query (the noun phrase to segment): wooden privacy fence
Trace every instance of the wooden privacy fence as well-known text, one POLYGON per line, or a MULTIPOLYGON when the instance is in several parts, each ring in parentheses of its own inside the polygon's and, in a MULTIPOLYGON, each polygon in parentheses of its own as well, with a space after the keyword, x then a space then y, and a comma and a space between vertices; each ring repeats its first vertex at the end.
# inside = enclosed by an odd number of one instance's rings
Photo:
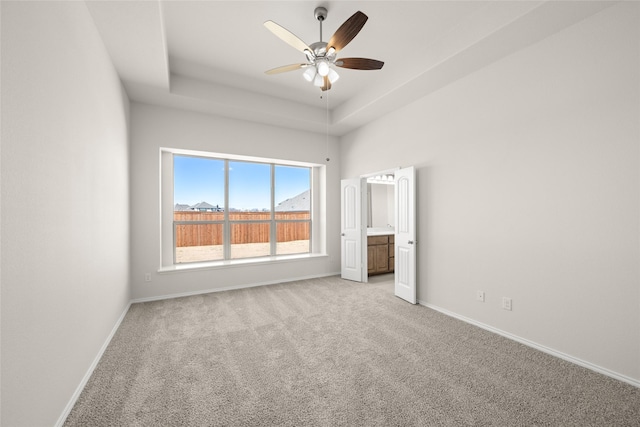
MULTIPOLYGON (((270 212, 229 212, 232 244, 253 243, 268 243, 270 236, 270 222, 260 223, 233 223, 233 221, 268 221, 272 218, 270 212)), ((217 245, 223 245, 223 224, 175 224, 176 247, 217 245)), ((309 240, 310 233, 309 222, 276 222, 276 242, 283 242, 299 240, 309 240)), ((219 212, 174 211, 174 221, 224 221, 224 212, 219 212)), ((311 214, 307 211, 275 212, 275 220, 309 220, 311 214)))

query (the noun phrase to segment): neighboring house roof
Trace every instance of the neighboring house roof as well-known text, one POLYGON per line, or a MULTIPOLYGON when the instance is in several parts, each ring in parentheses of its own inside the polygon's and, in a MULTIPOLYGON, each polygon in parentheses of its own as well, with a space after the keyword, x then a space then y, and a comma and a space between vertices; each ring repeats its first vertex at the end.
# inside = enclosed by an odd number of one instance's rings
MULTIPOLYGON (((275 210, 280 212, 287 211, 310 211, 310 189, 290 199, 287 199, 276 206, 275 210)), ((179 204, 175 204, 174 211, 200 211, 204 210, 217 211, 222 211, 223 209, 217 206, 214 206, 204 201, 203 201, 193 205, 179 204)), ((235 209, 231 209, 233 212, 235 209)))
POLYGON ((216 207, 206 202, 203 201, 201 202, 191 206, 192 209, 198 210, 203 209, 212 210, 216 209, 216 207))
POLYGON ((310 211, 310 190, 308 190, 292 198, 286 200, 280 203, 275 207, 275 211, 310 211))
POLYGON ((218 206, 214 206, 204 201, 199 203, 192 205, 181 204, 177 203, 174 208, 174 211, 217 211, 219 212, 224 210, 218 206))

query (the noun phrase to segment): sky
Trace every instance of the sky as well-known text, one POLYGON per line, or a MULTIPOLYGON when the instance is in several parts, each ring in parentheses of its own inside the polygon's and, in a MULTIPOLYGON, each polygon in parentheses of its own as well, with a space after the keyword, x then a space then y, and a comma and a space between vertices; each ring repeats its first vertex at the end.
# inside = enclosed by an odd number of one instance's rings
MULTIPOLYGON (((214 206, 224 207, 224 160, 174 155, 174 203, 191 205, 204 201, 214 206)), ((229 208, 244 210, 259 209, 257 210, 270 209, 270 165, 262 163, 239 162, 229 161, 229 208)), ((286 166, 276 166, 275 205, 287 199, 294 197, 310 188, 310 175, 309 168, 286 166)))

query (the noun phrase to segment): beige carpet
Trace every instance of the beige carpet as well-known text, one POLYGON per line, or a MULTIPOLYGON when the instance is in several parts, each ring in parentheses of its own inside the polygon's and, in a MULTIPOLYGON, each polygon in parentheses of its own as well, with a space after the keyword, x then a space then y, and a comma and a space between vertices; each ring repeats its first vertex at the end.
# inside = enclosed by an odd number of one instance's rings
POLYGON ((640 425, 640 389, 555 358, 421 306, 413 306, 393 296, 392 284, 381 280, 363 285, 333 277, 133 305, 64 425, 68 426, 458 426, 463 425, 486 426, 625 426, 640 425))

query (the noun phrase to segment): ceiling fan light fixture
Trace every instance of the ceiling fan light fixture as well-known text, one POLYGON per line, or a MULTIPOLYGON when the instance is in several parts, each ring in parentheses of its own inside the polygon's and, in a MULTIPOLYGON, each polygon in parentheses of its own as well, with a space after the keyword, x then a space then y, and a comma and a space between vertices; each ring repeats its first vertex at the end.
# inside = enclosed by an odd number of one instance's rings
POLYGON ((313 85, 317 87, 322 87, 324 84, 324 78, 320 74, 316 74, 313 83, 313 85))
POLYGON ((339 74, 334 70, 335 69, 329 68, 328 77, 330 83, 332 84, 336 82, 339 78, 339 74))
POLYGON ((309 66, 311 67, 307 67, 303 74, 304 79, 309 82, 313 82, 316 75, 316 68, 313 66, 309 66))
POLYGON ((325 61, 321 61, 317 63, 317 70, 319 75, 323 77, 327 76, 329 73, 330 68, 328 63, 325 61))

